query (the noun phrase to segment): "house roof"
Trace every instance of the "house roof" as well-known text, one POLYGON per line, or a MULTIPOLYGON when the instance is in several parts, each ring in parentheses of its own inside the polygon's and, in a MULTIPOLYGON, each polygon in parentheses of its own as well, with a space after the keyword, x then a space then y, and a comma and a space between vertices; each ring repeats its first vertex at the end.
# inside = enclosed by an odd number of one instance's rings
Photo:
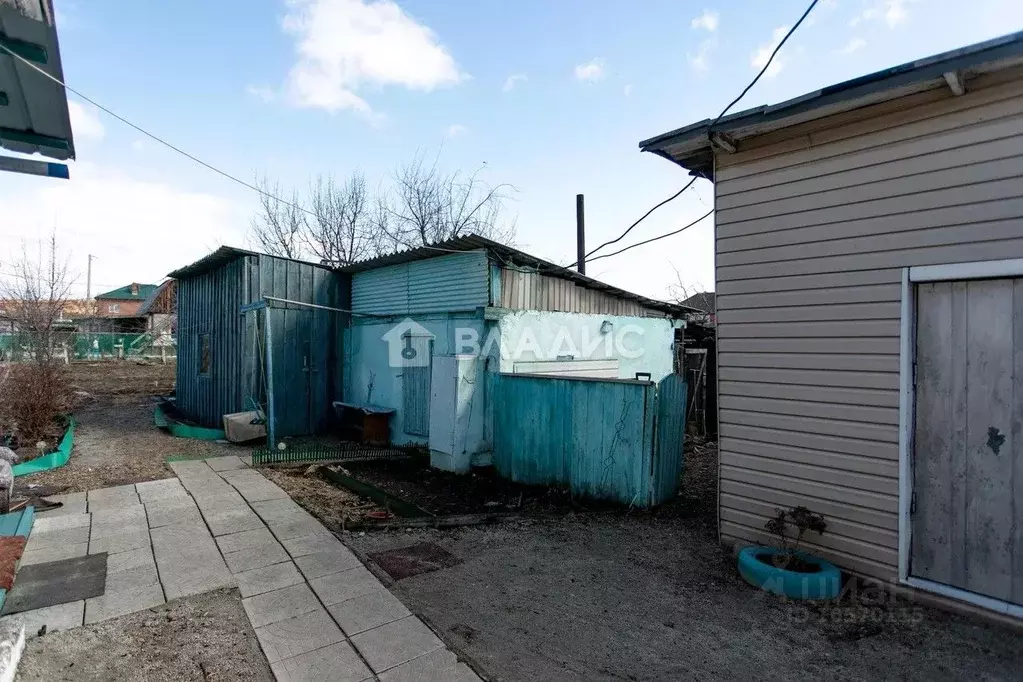
POLYGON ((698 312, 695 308, 644 297, 604 283, 570 269, 536 257, 517 249, 474 234, 439 242, 369 259, 338 269, 342 272, 356 273, 387 266, 432 258, 451 253, 486 250, 500 263, 530 268, 546 275, 571 281, 580 287, 600 291, 612 296, 637 302, 643 306, 673 315, 698 312))
POLYGON ((145 299, 137 312, 138 316, 150 314, 163 293, 175 285, 176 280, 172 279, 167 279, 153 290, 145 299))
POLYGON ((154 284, 145 284, 133 283, 95 296, 95 300, 144 300, 159 287, 154 284), (133 294, 132 289, 133 286, 137 287, 137 292, 133 294))
POLYGON ((178 269, 168 274, 167 277, 177 279, 183 279, 194 276, 213 270, 242 256, 266 256, 282 260, 312 265, 333 271, 333 268, 319 263, 284 257, 228 246, 221 246, 213 252, 191 264, 178 269))
POLYGON ((716 297, 715 292, 699 292, 687 298, 681 302, 681 305, 689 306, 697 309, 703 312, 710 313, 714 313, 716 309, 716 297))
POLYGON ((690 170, 692 174, 713 179, 713 149, 710 134, 740 148, 742 140, 794 125, 929 90, 950 87, 945 75, 965 83, 973 76, 1023 64, 1023 31, 900 65, 830 86, 775 105, 763 105, 725 116, 711 128, 712 119, 707 119, 639 142, 640 150, 658 154, 690 170))

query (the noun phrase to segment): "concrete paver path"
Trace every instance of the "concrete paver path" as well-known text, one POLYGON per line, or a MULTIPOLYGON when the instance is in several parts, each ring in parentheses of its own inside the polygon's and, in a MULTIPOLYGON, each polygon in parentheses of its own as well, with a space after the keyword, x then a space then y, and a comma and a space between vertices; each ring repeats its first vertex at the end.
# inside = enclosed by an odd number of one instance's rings
POLYGON ((11 616, 25 622, 29 634, 45 623, 50 631, 74 627, 157 606, 165 601, 225 587, 238 586, 250 621, 277 680, 470 682, 480 679, 445 648, 444 643, 383 586, 336 537, 277 486, 238 457, 172 462, 175 478, 61 496, 64 507, 38 515, 23 558, 23 565, 103 552, 109 553, 105 593, 100 597, 11 616))

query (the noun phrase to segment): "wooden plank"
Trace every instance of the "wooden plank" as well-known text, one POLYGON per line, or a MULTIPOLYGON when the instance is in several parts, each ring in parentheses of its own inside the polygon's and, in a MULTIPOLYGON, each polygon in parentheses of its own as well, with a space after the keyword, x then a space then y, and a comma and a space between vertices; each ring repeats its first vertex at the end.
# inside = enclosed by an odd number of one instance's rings
POLYGON ((970 375, 967 403, 969 457, 967 467, 966 550, 967 572, 967 589, 1000 599, 1010 599, 1012 591, 1012 559, 1009 547, 1011 532, 1007 518, 1014 506, 1012 490, 1012 395, 1013 345, 1012 341, 1013 313, 1011 280, 971 281, 968 286, 969 323, 968 364, 970 375))
POLYGON ((951 484, 950 465, 951 370, 953 349, 951 333, 952 313, 952 284, 941 282, 921 285, 917 288, 916 383, 915 453, 913 460, 913 485, 916 496, 916 511, 913 518, 911 574, 945 583, 950 581, 952 556, 956 549, 949 544, 949 532, 951 517, 949 490, 951 484))
MULTIPOLYGON (((1011 436, 1013 447, 1010 453, 1012 460, 1012 488, 1014 495, 1011 524, 1014 532, 1010 540, 1012 549, 1012 580, 1010 601, 1016 604, 1023 604, 1023 502, 1021 498, 1023 494, 1023 420, 1017 416, 1012 422, 1011 436)), ((1015 278, 1013 282, 1013 332, 1013 380, 1012 409, 1018 415, 1023 405, 1023 278, 1015 278)))
POLYGON ((968 282, 952 282, 952 317, 951 322, 952 336, 950 436, 950 513, 949 544, 954 548, 951 565, 951 584, 962 586, 966 584, 965 530, 966 504, 966 470, 968 459, 967 426, 967 400, 970 377, 967 352, 968 342, 968 282))

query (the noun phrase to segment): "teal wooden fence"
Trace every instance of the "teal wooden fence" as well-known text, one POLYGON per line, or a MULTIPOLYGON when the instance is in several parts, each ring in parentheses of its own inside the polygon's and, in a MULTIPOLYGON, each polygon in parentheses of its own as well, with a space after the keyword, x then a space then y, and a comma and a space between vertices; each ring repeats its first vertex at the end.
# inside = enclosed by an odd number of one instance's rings
POLYGON ((681 377, 669 376, 658 385, 644 381, 567 378, 520 374, 499 374, 494 379, 494 466, 501 475, 521 483, 567 487, 576 495, 642 507, 659 504, 677 494, 682 468, 682 440, 684 432, 685 384, 681 377))

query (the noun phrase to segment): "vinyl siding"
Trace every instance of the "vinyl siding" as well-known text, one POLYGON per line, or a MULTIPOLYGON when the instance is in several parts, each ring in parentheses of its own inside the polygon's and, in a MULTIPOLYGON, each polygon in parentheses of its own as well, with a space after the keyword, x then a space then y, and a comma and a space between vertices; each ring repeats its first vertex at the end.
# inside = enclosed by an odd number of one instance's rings
POLYGON ((954 98, 947 89, 927 92, 794 127, 743 143, 741 152, 716 157, 716 256, 720 413, 720 529, 723 540, 765 541, 763 526, 776 507, 804 504, 826 515, 830 528, 812 547, 848 569, 887 580, 898 575, 898 428, 901 268, 910 266, 1023 257, 1023 73, 1016 69, 968 81, 968 94, 954 98))

